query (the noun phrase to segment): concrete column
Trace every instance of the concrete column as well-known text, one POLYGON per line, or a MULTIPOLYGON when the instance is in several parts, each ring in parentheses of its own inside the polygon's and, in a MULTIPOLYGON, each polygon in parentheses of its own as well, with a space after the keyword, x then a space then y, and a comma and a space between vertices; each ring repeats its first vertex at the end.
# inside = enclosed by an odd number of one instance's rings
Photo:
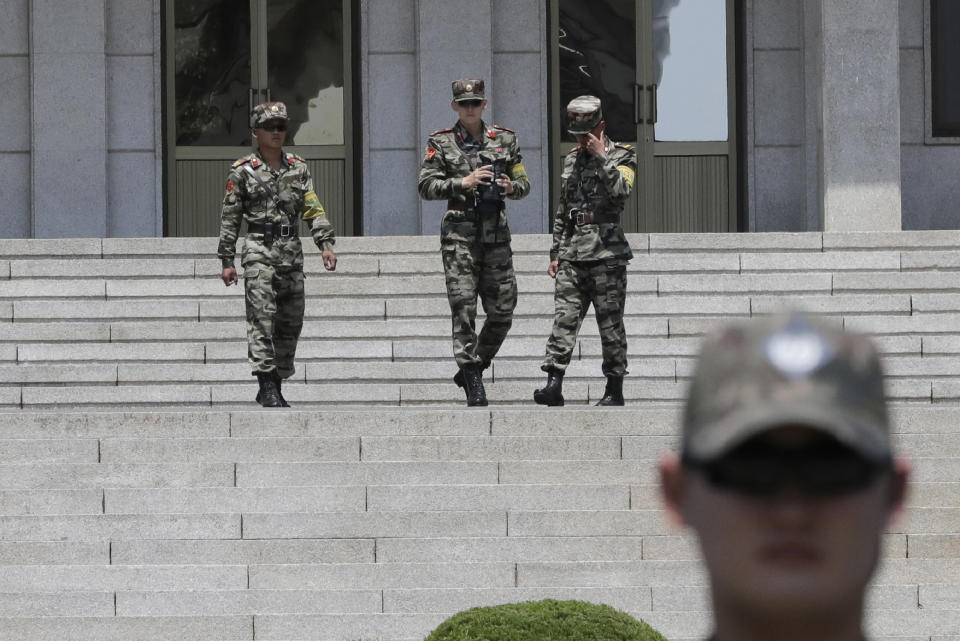
MULTIPOLYGON (((417 31, 419 90, 418 129, 422 145, 431 131, 454 125, 457 116, 450 106, 452 80, 465 77, 491 78, 493 65, 491 44, 492 22, 491 0, 481 0, 471 2, 440 0, 418 0, 418 27, 417 31)), ((439 234, 440 223, 437 203, 421 202, 420 234, 439 234)), ((496 104, 494 99, 495 83, 488 83, 486 94, 492 106, 496 104)), ((485 122, 494 123, 494 110, 489 108, 484 115, 485 122)))
POLYGON ((103 237, 107 235, 106 76, 105 40, 105 0, 30 0, 31 109, 32 131, 32 235, 36 237, 103 237))
POLYGON ((901 229, 899 51, 899 0, 821 0, 821 15, 820 154, 823 231, 888 231, 901 229))

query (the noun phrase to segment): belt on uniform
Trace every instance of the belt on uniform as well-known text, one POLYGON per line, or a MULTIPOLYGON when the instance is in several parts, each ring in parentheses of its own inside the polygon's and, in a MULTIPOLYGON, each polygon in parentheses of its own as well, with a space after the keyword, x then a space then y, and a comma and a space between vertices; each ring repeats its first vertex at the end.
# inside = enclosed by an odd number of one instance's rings
POLYGON ((577 225, 597 224, 608 223, 617 223, 621 220, 618 214, 613 215, 602 213, 579 211, 570 211, 570 219, 577 225))
POLYGON ((463 202, 450 200, 447 204, 447 211, 455 211, 464 212, 466 219, 476 219, 476 211, 473 206, 469 206, 463 202))
MULTIPOLYGON (((274 237, 283 238, 298 237, 299 233, 298 225, 282 224, 273 224, 273 233, 274 237)), ((247 233, 254 233, 263 234, 266 230, 264 224, 254 223, 247 223, 247 233)))

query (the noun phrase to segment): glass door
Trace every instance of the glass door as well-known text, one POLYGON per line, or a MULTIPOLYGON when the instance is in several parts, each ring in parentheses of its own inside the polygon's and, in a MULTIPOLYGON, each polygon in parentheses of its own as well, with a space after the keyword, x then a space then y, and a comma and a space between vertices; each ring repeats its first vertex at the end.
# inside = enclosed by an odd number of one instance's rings
POLYGON ((576 0, 556 0, 550 4, 554 40, 552 66, 554 116, 553 133, 554 149, 560 151, 553 172, 558 180, 562 155, 576 144, 565 130, 565 104, 578 94, 589 93, 602 97, 608 135, 615 141, 637 146, 638 170, 634 193, 624 212, 624 225, 628 232, 737 231, 736 195, 734 45, 733 0, 596 0, 587 5, 576 0))
POLYGON ((215 236, 219 229, 219 211, 225 177, 231 162, 254 149, 249 129, 249 110, 257 103, 274 99, 286 102, 290 119, 286 150, 303 157, 309 165, 318 194, 340 235, 354 234, 351 142, 350 33, 351 0, 170 0, 166 3, 167 189, 165 236, 215 236))

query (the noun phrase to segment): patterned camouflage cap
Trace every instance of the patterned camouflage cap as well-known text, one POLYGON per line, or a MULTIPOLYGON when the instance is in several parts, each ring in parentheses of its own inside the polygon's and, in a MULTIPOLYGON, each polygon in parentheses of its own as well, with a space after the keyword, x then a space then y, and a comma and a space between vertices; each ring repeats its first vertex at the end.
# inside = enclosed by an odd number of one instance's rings
POLYGON ((255 128, 270 120, 277 119, 287 120, 288 117, 286 105, 282 102, 278 101, 272 101, 259 104, 254 107, 251 113, 250 120, 250 124, 251 128, 255 128))
POLYGON ((574 134, 586 134, 593 130, 603 119, 600 99, 590 95, 584 95, 574 98, 567 106, 568 132, 574 134))
POLYGON ((863 335, 847 333, 805 314, 780 315, 730 326, 706 339, 688 395, 682 426, 682 447, 685 456, 698 461, 712 461, 752 437, 769 430, 786 425, 801 425, 823 431, 871 461, 886 462, 891 456, 888 418, 879 356, 871 342, 863 335))
POLYGON ((452 82, 452 92, 454 101, 459 102, 469 100, 481 100, 485 99, 484 92, 484 81, 481 77, 471 79, 460 79, 452 82))

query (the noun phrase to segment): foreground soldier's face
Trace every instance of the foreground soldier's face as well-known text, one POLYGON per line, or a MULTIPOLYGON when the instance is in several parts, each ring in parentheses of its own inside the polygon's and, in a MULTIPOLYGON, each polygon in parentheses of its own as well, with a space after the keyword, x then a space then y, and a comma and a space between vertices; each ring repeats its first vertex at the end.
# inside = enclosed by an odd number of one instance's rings
POLYGON ((796 425, 774 430, 739 447, 718 465, 682 464, 674 457, 661 461, 661 475, 668 512, 675 522, 689 525, 696 532, 710 576, 715 607, 760 608, 770 612, 822 613, 833 608, 858 607, 879 555, 881 533, 901 507, 906 479, 906 465, 899 461, 890 466, 874 466, 816 430, 796 425))

